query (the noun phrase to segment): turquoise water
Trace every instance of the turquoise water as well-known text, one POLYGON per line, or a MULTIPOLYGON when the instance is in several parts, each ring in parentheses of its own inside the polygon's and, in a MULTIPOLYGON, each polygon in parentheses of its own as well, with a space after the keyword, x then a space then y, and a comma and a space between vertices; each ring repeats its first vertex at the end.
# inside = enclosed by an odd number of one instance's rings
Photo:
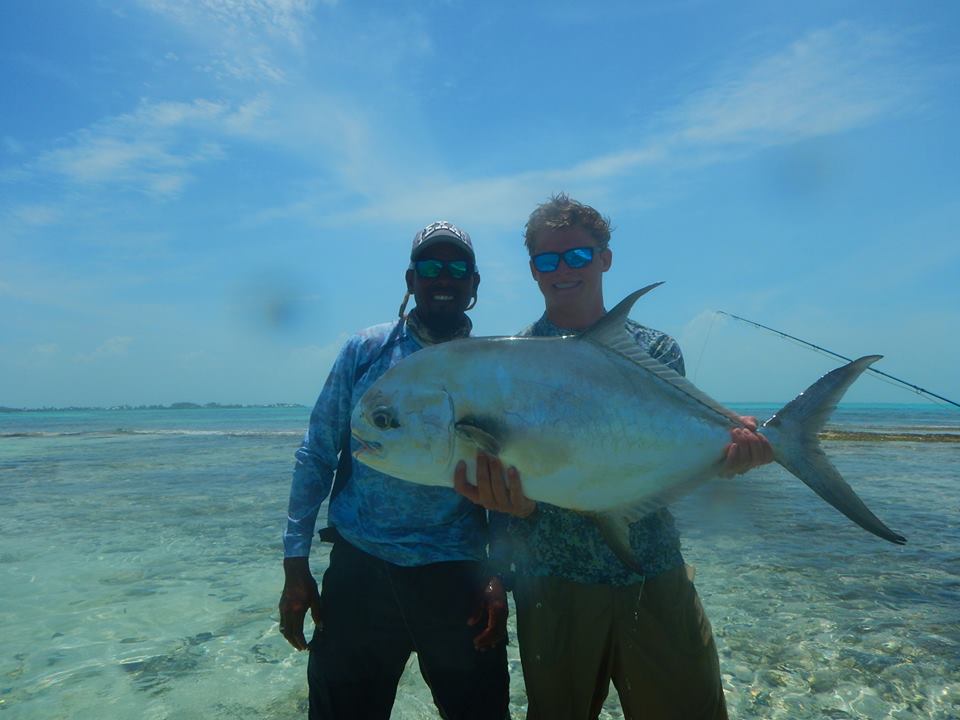
MULTIPOLYGON (((306 408, 250 408, 242 409, 59 411, 0 413, 0 718, 304 718, 306 656, 293 651, 277 633, 276 605, 282 580, 280 540, 293 453, 308 419, 306 408)), ((698 567, 697 584, 716 633, 728 703, 734 718, 959 718, 960 707, 960 443, 930 441, 929 435, 960 436, 960 411, 928 406, 843 406, 831 424, 840 439, 825 440, 826 452, 879 517, 910 539, 904 548, 891 545, 859 530, 781 469, 767 466, 733 482, 715 482, 675 506, 688 561, 698 567), (888 442, 860 432, 919 437, 888 442)), ((414 662, 404 676, 394 718, 436 718, 414 662)), ((516 646, 510 648, 513 716, 522 718, 525 701, 516 646)), ((311 563, 319 575, 327 559, 319 543, 311 563)), ((614 691, 602 716, 621 717, 614 691)), ((776 408, 738 407, 763 417, 776 408)))

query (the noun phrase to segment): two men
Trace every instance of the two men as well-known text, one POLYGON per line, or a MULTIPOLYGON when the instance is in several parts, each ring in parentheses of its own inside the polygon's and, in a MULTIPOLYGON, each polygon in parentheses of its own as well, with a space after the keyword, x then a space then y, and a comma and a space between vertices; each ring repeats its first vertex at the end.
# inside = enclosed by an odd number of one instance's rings
POLYGON ((417 652, 421 672, 443 718, 497 720, 508 716, 508 674, 506 660, 506 597, 499 580, 484 573, 487 539, 487 512, 447 489, 416 486, 377 472, 352 460, 349 422, 352 408, 372 383, 396 363, 424 346, 470 335, 472 325, 465 312, 475 303, 480 279, 470 236, 448 222, 429 224, 415 236, 406 275, 407 293, 399 320, 365 329, 349 339, 339 354, 313 410, 308 431, 297 453, 285 534, 284 587, 280 602, 281 633, 297 650, 309 649, 308 678, 311 719, 389 718, 398 683, 411 652, 417 652), (328 527, 320 535, 334 544, 320 592, 311 573, 308 558, 319 507, 329 494, 328 527), (309 645, 303 633, 304 616, 309 609, 316 629, 309 645), (411 293, 417 304, 406 318, 402 313, 411 293))
MULTIPOLYGON (((478 458, 477 487, 467 485, 460 467, 455 486, 473 505, 444 488, 411 485, 349 462, 358 476, 333 493, 328 518, 339 533, 319 595, 306 560, 318 507, 329 491, 338 451, 349 450, 348 422, 354 403, 385 370, 424 344, 466 336, 471 328, 464 313, 479 281, 470 239, 449 224, 434 224, 415 237, 407 283, 418 304, 406 322, 374 327, 351 338, 341 353, 314 410, 295 470, 285 544, 286 583, 280 607, 282 632, 294 646, 304 650, 303 617, 309 607, 316 625, 309 666, 311 717, 388 717, 403 664, 413 649, 443 717, 505 717, 507 684, 503 639, 506 608, 499 580, 482 576, 479 565, 487 539, 481 506, 510 515, 492 515, 491 551, 500 567, 515 567, 519 643, 529 705, 527 720, 597 718, 612 678, 627 717, 703 719, 727 717, 713 636, 681 554, 679 537, 669 510, 656 512, 631 525, 630 549, 642 573, 628 568, 613 554, 592 521, 579 514, 524 498, 518 474, 486 455, 478 458)), ((544 297, 547 312, 524 333, 540 337, 585 331, 605 314, 601 279, 612 263, 609 223, 593 209, 561 195, 535 209, 526 227, 532 274, 544 297)), ((725 471, 733 475, 773 459, 768 443, 750 430, 736 429, 726 452, 725 471)), ((642 349, 683 374, 683 358, 673 338, 630 321, 625 327, 642 349)))
MULTIPOLYGON (((679 535, 670 512, 664 508, 630 525, 630 551, 642 573, 626 567, 608 546, 593 520, 581 514, 524 498, 518 473, 511 467, 505 476, 497 458, 478 457, 477 487, 466 484, 464 467, 458 468, 456 487, 463 495, 488 508, 510 515, 491 515, 492 553, 502 568, 515 567, 514 597, 517 611, 517 631, 528 702, 527 720, 581 720, 598 717, 612 678, 626 718, 708 720, 727 718, 717 655, 711 629, 681 555, 679 535)), ((531 272, 544 298, 546 310, 542 317, 520 334, 531 336, 555 336, 582 333, 605 315, 602 276, 612 265, 609 222, 592 208, 560 194, 537 208, 528 219, 525 237, 531 272)), ((734 429, 725 456, 724 474, 733 475, 772 460, 772 450, 764 438, 747 429, 734 429)), ((628 320, 625 329, 645 352, 683 375, 683 358, 677 343, 667 335, 628 320)), ((754 418, 741 418, 746 426, 756 429, 754 418)))

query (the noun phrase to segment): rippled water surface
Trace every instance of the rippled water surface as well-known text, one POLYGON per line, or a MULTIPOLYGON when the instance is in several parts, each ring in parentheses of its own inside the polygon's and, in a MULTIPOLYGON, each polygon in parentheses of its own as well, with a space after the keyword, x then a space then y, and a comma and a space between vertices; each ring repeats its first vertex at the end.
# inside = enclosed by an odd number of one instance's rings
MULTIPOLYGON (((307 409, 248 409, 34 412, 0 415, 0 716, 11 718, 304 718, 306 657, 291 650, 277 633, 276 605, 282 580, 280 540, 293 453, 307 420, 307 409)), ((888 525, 908 536, 909 544, 897 548, 855 527, 779 467, 763 468, 733 482, 716 482, 675 506, 688 562, 698 567, 697 585, 715 630, 732 718, 916 718, 944 720, 960 718, 960 442, 825 440, 826 451, 853 487, 888 525)), ((960 413, 933 407, 842 407, 831 427, 845 433, 960 434, 960 413)), ((414 661, 404 677, 394 718, 437 718, 414 661)), ((510 647, 513 715, 522 719, 525 702, 517 649, 510 647)), ((311 563, 319 574, 327 560, 319 543, 311 563)), ((621 717, 613 690, 603 717, 621 717)))

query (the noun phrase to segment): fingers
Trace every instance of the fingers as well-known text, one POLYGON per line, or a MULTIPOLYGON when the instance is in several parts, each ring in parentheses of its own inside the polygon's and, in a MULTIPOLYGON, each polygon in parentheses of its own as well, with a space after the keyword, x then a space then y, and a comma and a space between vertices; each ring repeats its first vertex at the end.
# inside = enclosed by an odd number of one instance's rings
POLYGON ((454 480, 454 490, 475 504, 482 504, 480 497, 479 488, 469 483, 467 479, 467 467, 464 461, 460 460, 455 467, 454 480))
POLYGON ((296 649, 300 651, 307 649, 307 644, 303 630, 304 617, 307 609, 305 606, 295 606, 291 607, 291 603, 282 597, 280 605, 280 623, 279 630, 286 640, 296 649))
POLYGON ((473 613, 468 619, 467 624, 472 627, 479 623, 483 618, 486 607, 482 604, 477 607, 473 613))
MULTIPOLYGON (((772 447, 767 438, 751 429, 745 427, 731 429, 731 443, 724 449, 722 476, 729 477, 744 473, 753 468, 770 462, 774 459, 772 447)), ((752 424, 756 428, 756 419, 751 417, 741 418, 748 425, 752 424)))
POLYGON ((505 640, 506 634, 505 628, 506 624, 506 611, 495 613, 492 609, 488 614, 488 621, 486 626, 479 634, 474 637, 473 642, 475 649, 481 652, 492 649, 498 646, 505 640))
POLYGON ((468 471, 466 463, 462 460, 455 466, 453 482, 455 491, 472 502, 492 511, 510 514, 520 517, 527 517, 536 509, 536 502, 529 499, 524 495, 518 471, 513 466, 505 470, 500 458, 480 452, 476 456, 475 484, 470 483, 467 478, 468 471))
POLYGON ((757 460, 758 464, 765 464, 775 461, 773 447, 765 436, 758 434, 759 442, 757 453, 757 460))
POLYGON ((468 622, 472 627, 482 620, 485 614, 487 621, 485 627, 474 637, 473 642, 475 649, 482 652, 496 647, 506 640, 506 623, 508 612, 505 592, 499 578, 492 577, 484 589, 478 611, 472 616, 468 622))
POLYGON ((279 602, 279 630, 286 640, 296 649, 300 651, 308 649, 308 644, 304 634, 304 622, 307 611, 309 610, 316 628, 322 629, 321 600, 318 587, 313 577, 308 572, 305 577, 295 579, 286 583, 279 602))
POLYGON ((735 442, 748 469, 773 461, 773 449, 765 435, 746 429, 740 429, 737 434, 735 442))
POLYGON ((482 453, 477 455, 477 487, 481 503, 485 508, 500 511, 509 506, 509 495, 504 478, 504 472, 502 463, 499 458, 482 453))
POLYGON ((536 507, 536 502, 526 497, 523 491, 522 485, 518 471, 514 467, 510 467, 507 471, 507 487, 509 494, 509 500, 511 507, 515 509, 514 514, 520 517, 527 517, 535 511, 536 507))
POLYGON ((731 432, 731 437, 733 442, 728 445, 725 451, 725 461, 723 474, 727 477, 730 477, 744 473, 752 467, 751 463, 750 448, 749 444, 744 438, 743 434, 745 431, 739 428, 734 428, 731 432))

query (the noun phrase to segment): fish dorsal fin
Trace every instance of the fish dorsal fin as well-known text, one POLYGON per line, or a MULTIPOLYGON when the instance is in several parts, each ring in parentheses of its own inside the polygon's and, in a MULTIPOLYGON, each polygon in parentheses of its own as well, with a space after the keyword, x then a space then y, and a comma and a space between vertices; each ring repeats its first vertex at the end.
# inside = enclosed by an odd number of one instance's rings
POLYGON ((577 338, 600 345, 626 358, 664 382, 669 384, 692 399, 732 422, 736 426, 742 426, 739 416, 725 408, 702 391, 681 375, 657 359, 652 357, 638 346, 634 338, 626 331, 625 326, 630 310, 637 299, 663 283, 659 282, 647 286, 629 295, 610 311, 593 326, 577 338))
POLYGON ((614 342, 621 340, 624 334, 624 325, 628 318, 630 310, 637 300, 650 291, 663 284, 662 281, 647 286, 630 294, 591 327, 578 337, 589 340, 601 345, 608 345, 614 342))

